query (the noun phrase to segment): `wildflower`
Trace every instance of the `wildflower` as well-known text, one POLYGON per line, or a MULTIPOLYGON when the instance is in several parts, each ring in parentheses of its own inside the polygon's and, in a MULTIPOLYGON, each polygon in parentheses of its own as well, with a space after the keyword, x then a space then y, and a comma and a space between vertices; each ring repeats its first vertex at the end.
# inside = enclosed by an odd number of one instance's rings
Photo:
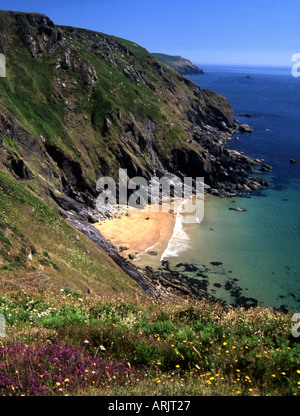
POLYGON ((271 374, 273 375, 271 376, 275 378, 277 376, 275 374, 271 374))
POLYGON ((300 370, 297 370, 297 374, 300 374, 300 370))
POLYGON ((67 377, 64 381, 65 382, 69 382, 70 381, 67 377))
POLYGON ((284 372, 280 373, 283 375, 286 375, 286 373, 284 372))
POLYGON ((56 386, 60 386, 62 384, 60 382, 56 382, 56 386))
POLYGON ((89 344, 89 341, 88 340, 84 340, 85 345, 86 344, 89 344))
POLYGON ((180 368, 180 364, 179 366, 178 364, 174 367, 179 368, 180 368))
POLYGON ((227 344, 227 342, 223 342, 223 346, 226 346, 227 344))
POLYGON ((102 345, 100 345, 100 350, 105 351, 106 351, 106 348, 102 345))

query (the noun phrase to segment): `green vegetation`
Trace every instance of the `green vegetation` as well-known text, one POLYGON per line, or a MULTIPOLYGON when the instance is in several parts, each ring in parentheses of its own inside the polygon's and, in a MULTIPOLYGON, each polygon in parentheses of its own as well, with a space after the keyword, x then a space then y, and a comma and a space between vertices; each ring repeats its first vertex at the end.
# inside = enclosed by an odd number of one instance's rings
MULTIPOLYGON (((43 353, 43 362, 51 362, 54 347, 62 345, 64 349, 73 348, 72 354, 83 347, 85 356, 97 360, 97 364, 86 364, 84 372, 98 371, 104 361, 123 363, 134 373, 124 381, 117 369, 109 368, 106 379, 92 378, 82 386, 80 376, 74 377, 71 368, 66 369, 61 352, 57 363, 60 373, 52 369, 52 383, 46 383, 46 378, 38 381, 39 390, 34 394, 73 395, 170 395, 174 396, 189 395, 244 396, 260 395, 267 396, 283 396, 298 395, 300 386, 299 345, 291 335, 291 316, 260 307, 247 310, 240 308, 226 310, 217 304, 201 303, 159 303, 131 298, 86 298, 78 292, 62 289, 54 293, 7 290, 3 284, 0 300, 0 313, 5 314, 7 338, 2 339, 2 346, 9 348, 26 344, 29 352, 36 350, 42 341, 53 348, 43 353), (61 378, 53 379, 56 373, 61 374, 61 378)), ((6 359, 6 375, 18 370, 19 381, 25 377, 21 363, 16 362, 16 358, 8 355, 6 359)), ((33 394, 29 384, 10 388, 9 395, 33 394)), ((36 378, 42 372, 37 363, 36 378)), ((0 394, 7 393, 6 388, 0 387, 0 394)))
POLYGON ((15 180, 11 176, 0 171, 0 204, 1 208, 0 219, 0 277, 6 278, 13 275, 12 283, 20 286, 27 285, 29 279, 33 285, 42 286, 46 285, 65 284, 75 289, 87 290, 87 286, 92 292, 111 293, 125 291, 132 291, 136 286, 133 280, 123 273, 100 248, 96 247, 92 241, 83 235, 78 236, 78 232, 65 221, 48 206, 25 185, 15 180), (43 276, 43 280, 39 280, 39 276, 43 276))
POLYGON ((188 60, 180 56, 176 56, 159 53, 153 53, 153 57, 154 56, 161 61, 181 74, 185 75, 190 74, 203 74, 203 70, 199 68, 193 64, 188 60))
POLYGON ((76 195, 77 201, 96 196, 87 187, 93 187, 101 174, 115 177, 122 163, 147 177, 159 166, 168 166, 174 150, 186 150, 197 157, 209 151, 213 140, 197 124, 216 127, 214 123, 222 121, 231 129, 234 119, 233 112, 228 101, 212 92, 204 92, 133 42, 81 29, 47 26, 38 15, 31 15, 30 24, 25 15, 1 11, 1 41, 6 50, 7 78, 0 78, 0 310, 6 320, 6 336, 0 340, 0 395, 299 395, 299 345, 290 335, 291 317, 287 314, 259 308, 244 310, 240 308, 226 310, 219 305, 200 302, 152 302, 107 254, 57 213, 59 208, 51 196, 62 198, 76 195))

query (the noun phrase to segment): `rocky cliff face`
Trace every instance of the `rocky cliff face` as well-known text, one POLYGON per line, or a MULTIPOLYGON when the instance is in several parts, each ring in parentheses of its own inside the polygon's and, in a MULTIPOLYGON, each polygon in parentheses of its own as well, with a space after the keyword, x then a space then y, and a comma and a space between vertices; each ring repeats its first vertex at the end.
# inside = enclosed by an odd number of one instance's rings
POLYGON ((119 167, 127 169, 129 178, 138 175, 148 179, 154 175, 203 176, 210 192, 221 195, 268 185, 261 179, 246 176, 257 162, 237 152, 226 150, 224 146, 237 127, 232 109, 227 99, 209 90, 203 90, 158 60, 143 48, 132 42, 95 32, 70 27, 56 26, 48 17, 38 14, 0 11, 0 52, 5 54, 7 78, 0 78, 0 169, 22 183, 55 210, 67 217, 70 210, 79 214, 82 221, 95 221, 96 181, 103 175, 117 178, 119 167))
POLYGON ((139 175, 149 178, 155 173, 159 175, 174 174, 181 176, 204 176, 207 184, 218 193, 256 187, 258 181, 249 180, 243 172, 251 170, 251 160, 240 154, 224 150, 224 144, 230 137, 236 126, 231 106, 227 99, 211 91, 201 89, 165 66, 145 50, 134 43, 90 31, 67 27, 58 27, 46 16, 30 13, 1 12, 1 49, 6 52, 7 68, 7 78, 1 78, 1 135, 6 151, 1 157, 2 165, 19 178, 36 180, 49 195, 61 194, 86 204, 92 204, 95 195, 94 186, 100 175, 116 176, 119 167, 127 168, 129 177, 139 175))
POLYGON ((182 75, 195 75, 204 74, 203 70, 199 68, 190 61, 187 59, 180 56, 175 56, 159 53, 153 53, 154 56, 161 61, 168 65, 182 75))

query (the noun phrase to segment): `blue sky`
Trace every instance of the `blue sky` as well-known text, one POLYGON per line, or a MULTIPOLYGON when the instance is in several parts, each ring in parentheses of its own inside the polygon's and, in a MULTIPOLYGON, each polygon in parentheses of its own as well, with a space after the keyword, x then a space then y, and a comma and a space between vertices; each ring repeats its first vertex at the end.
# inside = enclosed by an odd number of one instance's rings
POLYGON ((57 24, 81 27, 117 36, 134 41, 152 52, 159 52, 183 56, 198 64, 280 65, 291 66, 291 58, 294 53, 300 52, 299 20, 300 16, 300 0, 294 0, 150 0, 104 0, 40 1, 0 0, 0 9, 7 10, 40 12, 46 14, 57 24))

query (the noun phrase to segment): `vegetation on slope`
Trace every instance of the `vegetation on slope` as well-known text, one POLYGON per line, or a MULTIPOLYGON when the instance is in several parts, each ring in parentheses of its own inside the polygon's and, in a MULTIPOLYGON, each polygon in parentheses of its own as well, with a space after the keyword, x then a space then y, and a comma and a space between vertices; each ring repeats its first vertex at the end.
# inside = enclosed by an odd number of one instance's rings
POLYGON ((154 56, 161 61, 168 65, 172 68, 174 69, 182 75, 195 75, 204 74, 203 70, 199 68, 190 61, 180 56, 176 56, 159 53, 153 53, 154 56))
POLYGON ((0 278, 2 282, 8 282, 18 287, 25 287, 30 286, 51 291, 53 287, 61 287, 80 290, 84 293, 90 292, 95 293, 109 294, 133 291, 136 287, 134 281, 121 271, 102 249, 98 247, 88 238, 77 231, 50 208, 26 186, 0 171, 0 203, 1 207, 0 220, 0 278))
POLYGON ((299 395, 300 381, 299 354, 299 344, 290 334, 291 320, 289 315, 258 307, 247 310, 240 308, 225 309, 217 304, 188 302, 176 303, 166 302, 158 304, 147 299, 129 298, 113 298, 89 299, 74 291, 62 290, 50 295, 42 291, 33 293, 29 290, 13 291, 2 283, 0 302, 0 311, 7 316, 7 336, 0 341, 0 395, 102 395, 181 396, 185 395, 242 396, 282 396, 299 395))
POLYGON ((266 309, 254 308, 246 311, 240 308, 226 310, 217 304, 203 303, 158 303, 149 300, 107 254, 65 220, 66 212, 92 207, 95 199, 95 184, 100 175, 116 176, 120 166, 127 168, 129 176, 142 175, 148 178, 154 173, 205 176, 211 185, 226 192, 256 183, 247 181, 242 172, 251 168, 249 160, 236 152, 235 156, 224 150, 224 140, 228 139, 235 126, 232 109, 226 99, 212 92, 202 90, 156 59, 146 50, 132 42, 81 29, 55 26, 47 16, 28 13, 0 12, 0 53, 6 54, 7 78, 0 78, 0 311, 6 319, 6 336, 0 339, 0 395, 73 395, 102 394, 179 395, 189 394, 220 395, 291 395, 299 393, 299 345, 290 335, 291 316, 266 309), (116 293, 123 297, 112 297, 116 293))

